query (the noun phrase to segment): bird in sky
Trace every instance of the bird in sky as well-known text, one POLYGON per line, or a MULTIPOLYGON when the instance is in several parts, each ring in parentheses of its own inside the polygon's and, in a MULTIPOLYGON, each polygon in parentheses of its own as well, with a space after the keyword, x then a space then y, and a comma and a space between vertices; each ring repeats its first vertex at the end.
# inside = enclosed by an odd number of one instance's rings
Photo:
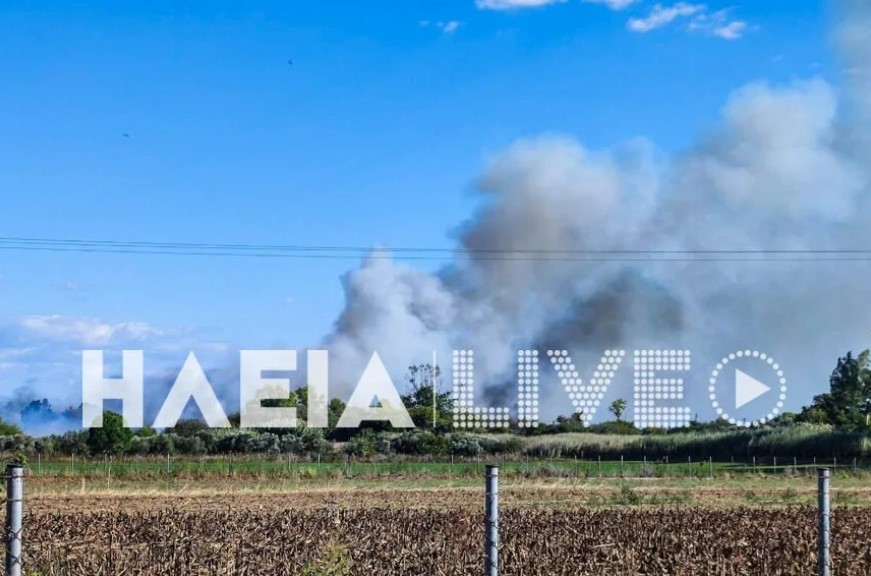
POLYGON ((289 65, 292 66, 294 65, 294 63, 293 59, 289 59, 288 62, 289 65))
POLYGON ((131 136, 127 133, 122 133, 123 137, 128 138, 131 136))

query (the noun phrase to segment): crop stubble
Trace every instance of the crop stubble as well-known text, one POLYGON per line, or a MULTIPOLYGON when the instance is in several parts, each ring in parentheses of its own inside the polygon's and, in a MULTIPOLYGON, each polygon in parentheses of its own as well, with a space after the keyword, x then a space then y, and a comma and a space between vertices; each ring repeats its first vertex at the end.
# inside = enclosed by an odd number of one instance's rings
MULTIPOLYGON (((413 497, 406 494, 401 506, 382 501, 390 492, 365 496, 365 505, 353 505, 355 494, 350 491, 331 504, 336 495, 319 495, 312 500, 325 505, 297 506, 303 499, 272 496, 259 507, 256 499, 207 499, 202 507, 193 501, 174 507, 139 506, 128 509, 121 506, 90 511, 45 500, 26 517, 26 569, 46 576, 153 575, 283 575, 287 574, 410 575, 464 575, 481 573, 484 531, 482 510, 472 505, 452 506, 460 501, 444 502, 442 506, 413 505, 413 497)), ((815 510, 808 507, 751 508, 543 508, 508 506, 501 517, 503 575, 546 576, 577 574, 705 576, 766 575, 796 576, 814 573, 816 558, 815 510)), ((842 509, 835 510, 833 546, 836 573, 843 576, 871 574, 871 508, 842 509)), ((417 498, 426 499, 427 492, 416 492, 417 498)))

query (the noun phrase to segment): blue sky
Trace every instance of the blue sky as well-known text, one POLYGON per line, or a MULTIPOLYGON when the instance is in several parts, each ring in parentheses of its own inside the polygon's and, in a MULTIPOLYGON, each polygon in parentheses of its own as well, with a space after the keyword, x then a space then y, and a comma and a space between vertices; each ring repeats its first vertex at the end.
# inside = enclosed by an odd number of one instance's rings
MULTIPOLYGON (((0 236, 198 242, 374 246, 451 246, 452 232, 476 207, 469 190, 487 158, 520 138, 553 132, 570 135, 594 149, 641 136, 653 141, 662 155, 679 152, 715 124, 731 90, 761 78, 775 83, 818 76, 837 82, 829 44, 830 16, 823 1, 797 0, 734 3, 712 0, 706 6, 641 0, 618 10, 620 3, 571 1, 501 11, 472 0, 364 2, 164 1, 145 2, 6 0, 0 14, 0 236)), ((0 251, 0 346, 8 349, 0 379, 7 390, 26 383, 57 398, 78 393, 76 376, 61 377, 77 358, 51 356, 52 342, 74 349, 94 331, 117 338, 89 341, 102 346, 150 338, 181 343, 166 358, 180 363, 186 350, 225 342, 237 347, 284 346, 304 348, 326 335, 343 304, 339 277, 357 263, 338 260, 266 260, 0 251), (14 347, 40 349, 25 362, 11 359, 14 347)))

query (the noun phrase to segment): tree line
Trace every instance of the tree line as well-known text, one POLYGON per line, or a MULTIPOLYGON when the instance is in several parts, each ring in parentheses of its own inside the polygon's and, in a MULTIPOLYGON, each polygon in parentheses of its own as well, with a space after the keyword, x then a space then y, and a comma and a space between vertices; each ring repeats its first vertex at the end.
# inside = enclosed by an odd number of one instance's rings
MULTIPOLYGON (((682 429, 638 429, 632 422, 622 419, 628 402, 618 398, 608 406, 614 419, 586 427, 579 413, 560 417, 534 428, 520 428, 514 423, 509 430, 480 430, 468 433, 453 429, 453 394, 443 390, 440 367, 427 364, 410 366, 406 376, 406 394, 401 398, 417 428, 413 430, 394 430, 385 422, 367 422, 359 429, 344 429, 335 427, 346 405, 335 397, 328 404, 328 427, 324 429, 306 428, 307 387, 295 391, 286 399, 265 401, 268 406, 297 408, 301 426, 293 429, 239 429, 239 414, 230 415, 231 429, 210 429, 199 419, 180 420, 175 427, 160 431, 149 428, 134 430, 125 427, 121 414, 105 412, 103 427, 78 430, 36 438, 25 435, 18 426, 0 420, 0 451, 25 453, 98 455, 233 454, 260 454, 333 455, 341 452, 358 456, 401 454, 477 456, 485 454, 520 452, 525 445, 524 437, 553 435, 567 432, 644 437, 733 432, 735 438, 745 438, 736 427, 723 420, 694 422, 682 429)), ((814 397, 810 404, 797 413, 784 413, 762 427, 779 429, 806 427, 864 438, 871 432, 871 352, 865 351, 857 355, 849 353, 839 359, 829 378, 829 391, 814 397)), ((22 420, 53 413, 47 400, 30 402, 22 412, 22 420)), ((642 440, 634 444, 645 450, 645 446, 669 445, 668 441, 646 442, 642 440)), ((67 409, 65 417, 80 415, 80 409, 67 409)))

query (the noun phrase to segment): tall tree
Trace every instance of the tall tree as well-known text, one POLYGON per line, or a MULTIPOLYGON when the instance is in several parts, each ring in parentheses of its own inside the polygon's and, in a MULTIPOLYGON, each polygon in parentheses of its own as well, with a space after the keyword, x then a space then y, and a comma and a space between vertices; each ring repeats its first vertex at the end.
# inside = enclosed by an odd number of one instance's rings
POLYGON ((95 455, 100 454, 116 454, 123 453, 130 445, 134 433, 129 428, 125 427, 122 416, 114 412, 108 411, 103 413, 103 426, 99 428, 89 428, 86 442, 91 454, 95 455))
POLYGON ((451 393, 442 391, 441 369, 438 365, 426 364, 409 366, 406 376, 406 386, 408 390, 408 394, 402 396, 402 400, 416 426, 428 428, 446 426, 450 424, 452 417, 453 402, 451 393))
POLYGON ((838 359, 837 365, 830 376, 830 391, 815 397, 811 406, 805 408, 800 415, 800 419, 807 422, 825 422, 841 429, 862 429, 868 427, 871 414, 871 352, 866 351, 856 357, 849 351, 846 356, 838 359))
POLYGON ((618 422, 621 421, 622 416, 627 406, 627 401, 624 399, 617 399, 610 404, 608 410, 614 414, 615 418, 618 422))

